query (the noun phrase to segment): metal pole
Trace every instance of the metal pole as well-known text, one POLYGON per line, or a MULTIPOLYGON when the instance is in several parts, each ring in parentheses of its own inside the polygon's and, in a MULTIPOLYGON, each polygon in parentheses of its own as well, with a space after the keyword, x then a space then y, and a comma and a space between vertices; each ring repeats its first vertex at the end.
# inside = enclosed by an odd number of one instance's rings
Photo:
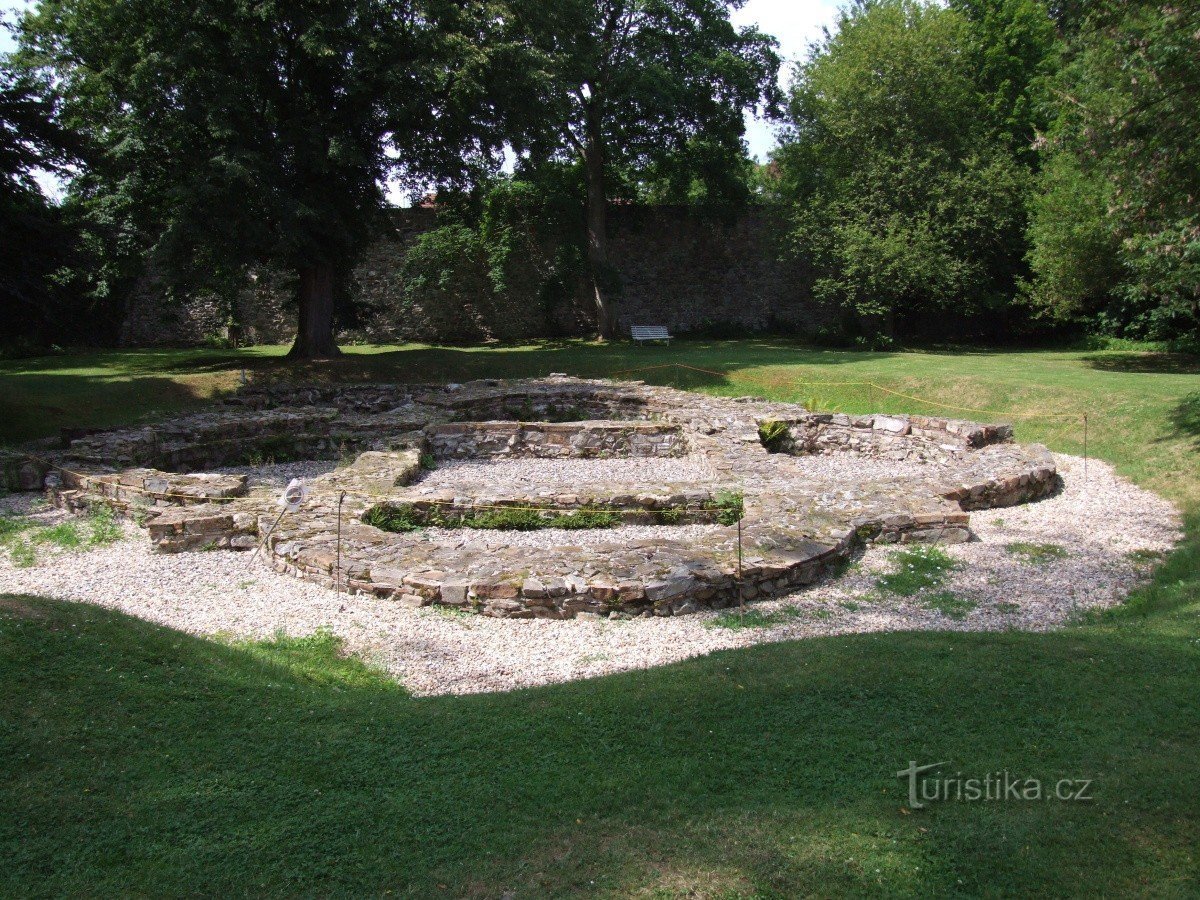
POLYGON ((336 546, 335 590, 339 595, 341 591, 341 579, 340 575, 341 565, 341 537, 342 507, 346 494, 343 490, 339 495, 337 509, 336 546))
POLYGON ((1083 417, 1083 446, 1084 468, 1084 477, 1085 483, 1088 479, 1088 415, 1085 413, 1083 417))
POLYGON ((253 563, 262 547, 266 543, 286 512, 288 511, 286 505, 281 511, 277 518, 261 541, 257 544, 254 552, 251 557, 250 562, 253 563))
POLYGON ((738 586, 739 608, 741 614, 744 615, 745 609, 743 586, 743 558, 742 535, 742 522, 740 516, 737 521, 738 562, 738 586))

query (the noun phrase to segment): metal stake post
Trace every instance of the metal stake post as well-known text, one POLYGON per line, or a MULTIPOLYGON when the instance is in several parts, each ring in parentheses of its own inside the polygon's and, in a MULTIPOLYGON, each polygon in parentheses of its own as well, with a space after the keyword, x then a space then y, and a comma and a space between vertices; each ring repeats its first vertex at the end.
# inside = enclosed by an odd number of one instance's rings
POLYGON ((340 594, 341 590, 341 579, 340 575, 341 565, 341 538, 342 506, 347 493, 343 491, 339 494, 337 510, 336 551, 335 588, 336 593, 340 594))
POLYGON ((1085 413, 1083 417, 1083 447, 1084 469, 1084 480, 1087 481, 1088 477, 1088 415, 1085 413))
POLYGON ((745 608, 743 586, 743 559, 742 536, 742 525, 740 516, 737 521, 738 562, 738 585, 739 607, 740 613, 744 616, 745 608))

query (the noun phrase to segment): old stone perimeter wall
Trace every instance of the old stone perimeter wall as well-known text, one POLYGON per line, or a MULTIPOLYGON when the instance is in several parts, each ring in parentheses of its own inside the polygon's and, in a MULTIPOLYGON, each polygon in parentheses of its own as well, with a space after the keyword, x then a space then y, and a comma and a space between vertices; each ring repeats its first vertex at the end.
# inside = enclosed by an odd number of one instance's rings
MULTIPOLYGON (((610 209, 610 258, 621 275, 622 293, 614 308, 622 333, 632 324, 663 324, 676 333, 704 330, 783 331, 806 335, 833 322, 834 313, 815 304, 804 292, 804 270, 798 262, 780 262, 769 211, 753 208, 729 225, 681 207, 642 207, 618 205, 610 209)), ((436 210, 425 208, 394 210, 390 231, 369 247, 352 276, 352 294, 360 310, 360 325, 341 339, 380 342, 435 339, 432 327, 417 311, 400 312, 403 283, 400 270, 408 248, 418 235, 436 226, 436 210)), ((226 314, 215 300, 198 300, 183 304, 165 304, 155 279, 147 277, 131 297, 120 340, 127 345, 197 345, 226 334, 226 314)), ((285 343, 294 337, 294 314, 289 304, 291 287, 286 278, 263 275, 239 302, 237 317, 244 325, 240 339, 249 343, 285 343)), ((530 317, 531 336, 583 333, 590 327, 590 310, 578 302, 552 310, 546 320, 530 317)))

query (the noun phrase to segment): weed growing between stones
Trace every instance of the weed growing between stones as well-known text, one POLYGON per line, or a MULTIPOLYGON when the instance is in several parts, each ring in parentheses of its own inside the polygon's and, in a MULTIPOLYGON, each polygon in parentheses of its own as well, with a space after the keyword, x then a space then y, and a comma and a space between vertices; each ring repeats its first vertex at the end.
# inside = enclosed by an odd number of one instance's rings
POLYGON ((767 451, 773 453, 783 452, 785 444, 789 436, 789 428, 787 423, 775 420, 767 420, 760 423, 758 429, 760 441, 767 451))
POLYGON ((706 623, 706 627, 739 630, 769 628, 804 619, 823 620, 831 617, 833 613, 830 609, 820 608, 786 607, 768 612, 757 609, 739 610, 729 610, 714 617, 706 623))
MULTIPOLYGON (((578 530, 614 528, 626 523, 625 511, 587 508, 567 511, 526 507, 483 509, 457 513, 443 512, 437 508, 422 508, 408 503, 388 503, 373 507, 363 515, 364 523, 382 530, 397 533, 409 533, 426 527, 526 531, 549 529, 578 530)), ((631 508, 627 512, 631 515, 648 515, 656 525, 667 526, 679 525, 690 515, 699 513, 705 521, 714 521, 725 526, 735 525, 744 516, 744 501, 741 492, 717 493, 713 500, 696 509, 689 510, 681 507, 653 510, 631 508)))
POLYGON ((364 523, 386 531, 404 533, 427 527, 528 531, 554 528, 572 530, 611 528, 621 524, 622 520, 619 515, 607 511, 582 509, 566 513, 558 513, 530 508, 480 510, 458 515, 441 513, 436 510, 420 511, 410 504, 393 504, 374 507, 364 515, 364 523))
POLYGON ((938 587, 943 584, 950 572, 957 567, 957 563, 943 550, 935 545, 924 545, 896 551, 890 557, 896 570, 877 579, 876 585, 881 591, 901 596, 912 596, 921 591, 938 587))
POLYGON ((1153 566, 1163 561, 1166 557, 1166 553, 1160 550, 1138 549, 1129 552, 1126 557, 1135 565, 1142 567, 1148 567, 1153 566))
POLYGON ((1065 548, 1055 544, 1043 543, 1015 542, 1004 545, 1006 551, 1030 565, 1044 565, 1056 560, 1064 559, 1069 555, 1065 548))
POLYGON ((77 523, 72 520, 48 527, 40 528, 32 532, 31 539, 34 543, 48 543, 65 550, 73 550, 82 547, 85 539, 77 523))
POLYGON ((735 610, 724 612, 710 619, 706 624, 709 628, 723 628, 731 630, 740 630, 768 628, 794 621, 804 616, 804 611, 797 608, 785 608, 769 612, 753 609, 742 612, 735 610))
POLYGON ((726 526, 733 526, 744 517, 744 495, 740 492, 733 492, 723 491, 716 494, 712 508, 717 511, 717 523, 726 526))
POLYGON ((124 534, 115 514, 112 508, 106 505, 97 504, 92 506, 89 511, 88 523, 90 530, 88 541, 89 546, 106 546, 121 540, 124 534))

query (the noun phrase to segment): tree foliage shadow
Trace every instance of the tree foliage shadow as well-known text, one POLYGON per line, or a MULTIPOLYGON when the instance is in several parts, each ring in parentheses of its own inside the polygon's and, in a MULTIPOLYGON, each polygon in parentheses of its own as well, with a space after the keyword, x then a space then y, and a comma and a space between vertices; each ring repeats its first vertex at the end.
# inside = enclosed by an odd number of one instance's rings
POLYGON ((1200 391, 1183 397, 1170 413, 1170 420, 1173 430, 1172 437, 1193 440, 1193 449, 1200 450, 1200 391))
POLYGON ((1183 758, 1171 769, 1148 746, 1170 755, 1200 735, 1200 718, 1187 701, 1200 661, 1174 647, 1107 639, 1102 633, 973 635, 921 634, 865 635, 729 651, 659 669, 506 694, 416 699, 371 678, 321 679, 247 652, 91 607, 20 597, 24 620, 0 656, 11 711, 25 726, 7 733, 8 759, 23 761, 4 787, 23 799, 20 827, 0 825, 9 876, 26 890, 154 893, 366 893, 559 896, 603 885, 624 896, 664 871, 731 871, 762 894, 859 893, 880 889, 876 869, 844 863, 847 852, 904 868, 892 883, 928 893, 1017 892, 1030 883, 1070 893, 1080 861, 1104 852, 1111 862, 1102 879, 1129 865, 1131 875, 1195 838, 1195 798, 1182 788, 1192 771, 1183 758), (1124 840, 1091 808, 946 805, 923 818, 902 816, 904 785, 892 776, 911 754, 983 772, 1011 758, 1032 772, 1106 774, 1119 765, 1116 791, 1163 809, 1124 840), (1000 837, 1033 853, 1010 854, 995 842, 1000 837), (1082 681, 1107 685, 1102 693, 1079 691, 1082 681), (1073 840, 1046 840, 1046 834, 1064 828, 1073 840))
POLYGON ((1162 353, 1108 352, 1081 356, 1082 361, 1091 368, 1102 371, 1147 374, 1200 374, 1200 357, 1188 354, 1172 353, 1162 353))

